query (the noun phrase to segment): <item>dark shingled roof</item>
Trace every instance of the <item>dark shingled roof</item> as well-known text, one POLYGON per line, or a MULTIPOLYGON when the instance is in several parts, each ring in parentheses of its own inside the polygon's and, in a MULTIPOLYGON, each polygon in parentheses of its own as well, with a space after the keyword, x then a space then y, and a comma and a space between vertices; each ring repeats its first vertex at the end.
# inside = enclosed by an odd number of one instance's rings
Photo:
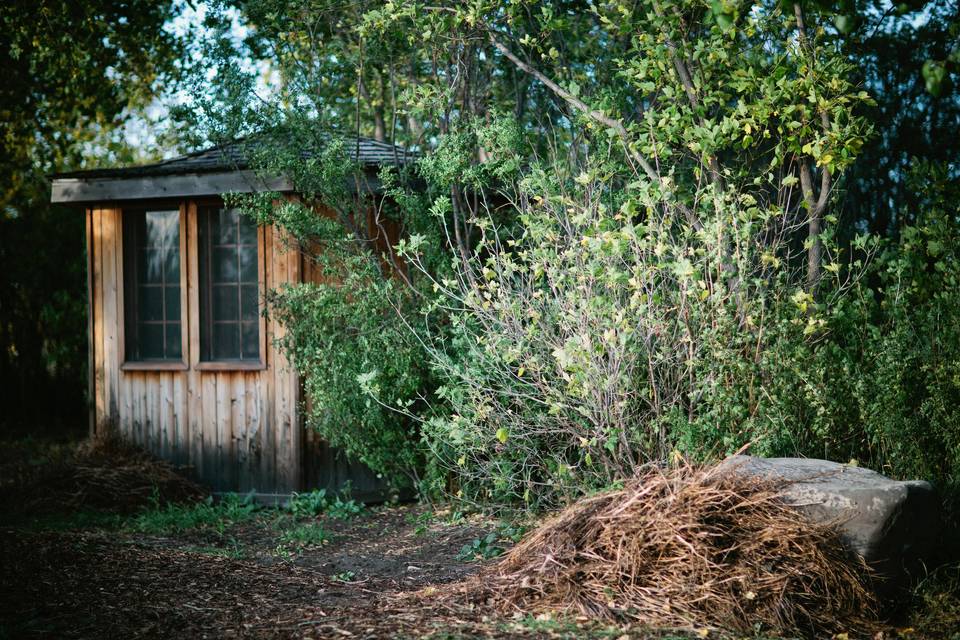
MULTIPOLYGON (((113 168, 85 170, 53 174, 52 178, 102 179, 113 178, 130 178, 220 172, 248 169, 248 163, 244 153, 244 146, 251 143, 244 140, 237 140, 229 143, 151 164, 124 168, 113 168)), ((363 137, 351 137, 344 139, 344 147, 351 158, 366 166, 374 166, 396 164, 403 164, 415 155, 400 147, 363 137)), ((309 156, 310 152, 304 152, 304 156, 309 156)))

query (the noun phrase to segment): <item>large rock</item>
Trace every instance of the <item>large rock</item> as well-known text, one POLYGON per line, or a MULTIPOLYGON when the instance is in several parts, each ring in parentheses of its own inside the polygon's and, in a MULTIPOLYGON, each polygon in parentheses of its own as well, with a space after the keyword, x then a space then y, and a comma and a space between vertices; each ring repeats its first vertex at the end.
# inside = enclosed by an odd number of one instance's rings
POLYGON ((894 586, 902 583, 923 567, 924 561, 933 556, 937 546, 940 529, 939 502, 930 484, 923 481, 894 481, 872 470, 816 459, 786 458, 760 458, 738 454, 725 460, 719 468, 760 477, 784 480, 783 493, 785 499, 815 521, 837 523, 844 541, 848 548, 861 556, 894 586))

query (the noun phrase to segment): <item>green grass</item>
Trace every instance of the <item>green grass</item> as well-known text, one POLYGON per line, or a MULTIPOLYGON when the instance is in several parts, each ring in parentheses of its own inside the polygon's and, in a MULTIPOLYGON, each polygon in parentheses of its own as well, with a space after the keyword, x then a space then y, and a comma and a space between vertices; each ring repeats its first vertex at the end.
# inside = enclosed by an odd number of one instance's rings
POLYGON ((191 552, 200 554, 237 560, 242 559, 246 556, 246 552, 242 544, 235 539, 231 539, 228 546, 200 546, 188 547, 184 550, 191 552))
POLYGON ((247 497, 230 494, 217 501, 210 498, 202 502, 190 504, 168 504, 162 507, 157 505, 135 517, 127 523, 127 528, 133 531, 156 535, 169 535, 194 530, 212 531, 222 536, 227 528, 233 525, 251 520, 257 516, 258 506, 247 497))
POLYGON ((280 545, 287 548, 300 549, 315 546, 323 545, 329 541, 329 537, 321 525, 315 523, 297 524, 296 525, 282 532, 279 539, 280 545))
POLYGON ((913 638, 943 638, 947 640, 960 640, 960 562, 941 567, 920 583, 913 591, 913 605, 907 618, 906 628, 912 629, 913 638))

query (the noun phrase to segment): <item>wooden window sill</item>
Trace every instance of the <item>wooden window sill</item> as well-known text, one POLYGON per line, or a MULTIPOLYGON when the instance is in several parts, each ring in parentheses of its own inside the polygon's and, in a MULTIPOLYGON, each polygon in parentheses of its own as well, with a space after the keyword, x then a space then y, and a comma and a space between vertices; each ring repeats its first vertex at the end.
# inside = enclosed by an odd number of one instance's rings
POLYGON ((183 362, 144 361, 129 361, 121 364, 121 370, 126 371, 185 371, 189 369, 188 365, 183 362))
POLYGON ((266 363, 258 361, 237 361, 235 362, 225 361, 219 362, 199 362, 194 365, 194 369, 200 371, 256 371, 266 369, 266 363))

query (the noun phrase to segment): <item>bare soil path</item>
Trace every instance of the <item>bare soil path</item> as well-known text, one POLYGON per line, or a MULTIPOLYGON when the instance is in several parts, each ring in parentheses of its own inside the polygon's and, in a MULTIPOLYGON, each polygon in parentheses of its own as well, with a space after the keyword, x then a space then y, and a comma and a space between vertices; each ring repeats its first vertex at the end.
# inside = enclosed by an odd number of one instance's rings
POLYGON ((461 579, 476 570, 477 565, 455 559, 462 546, 486 531, 475 525, 415 524, 422 508, 400 507, 378 509, 345 521, 320 518, 330 540, 326 544, 290 550, 277 542, 282 536, 269 513, 208 540, 191 532, 164 537, 101 529, 56 531, 7 528, 0 531, 0 624, 8 637, 120 638, 309 637, 389 637, 426 634, 434 627, 447 627, 446 618, 401 601, 399 597, 431 585, 436 589, 461 579))

